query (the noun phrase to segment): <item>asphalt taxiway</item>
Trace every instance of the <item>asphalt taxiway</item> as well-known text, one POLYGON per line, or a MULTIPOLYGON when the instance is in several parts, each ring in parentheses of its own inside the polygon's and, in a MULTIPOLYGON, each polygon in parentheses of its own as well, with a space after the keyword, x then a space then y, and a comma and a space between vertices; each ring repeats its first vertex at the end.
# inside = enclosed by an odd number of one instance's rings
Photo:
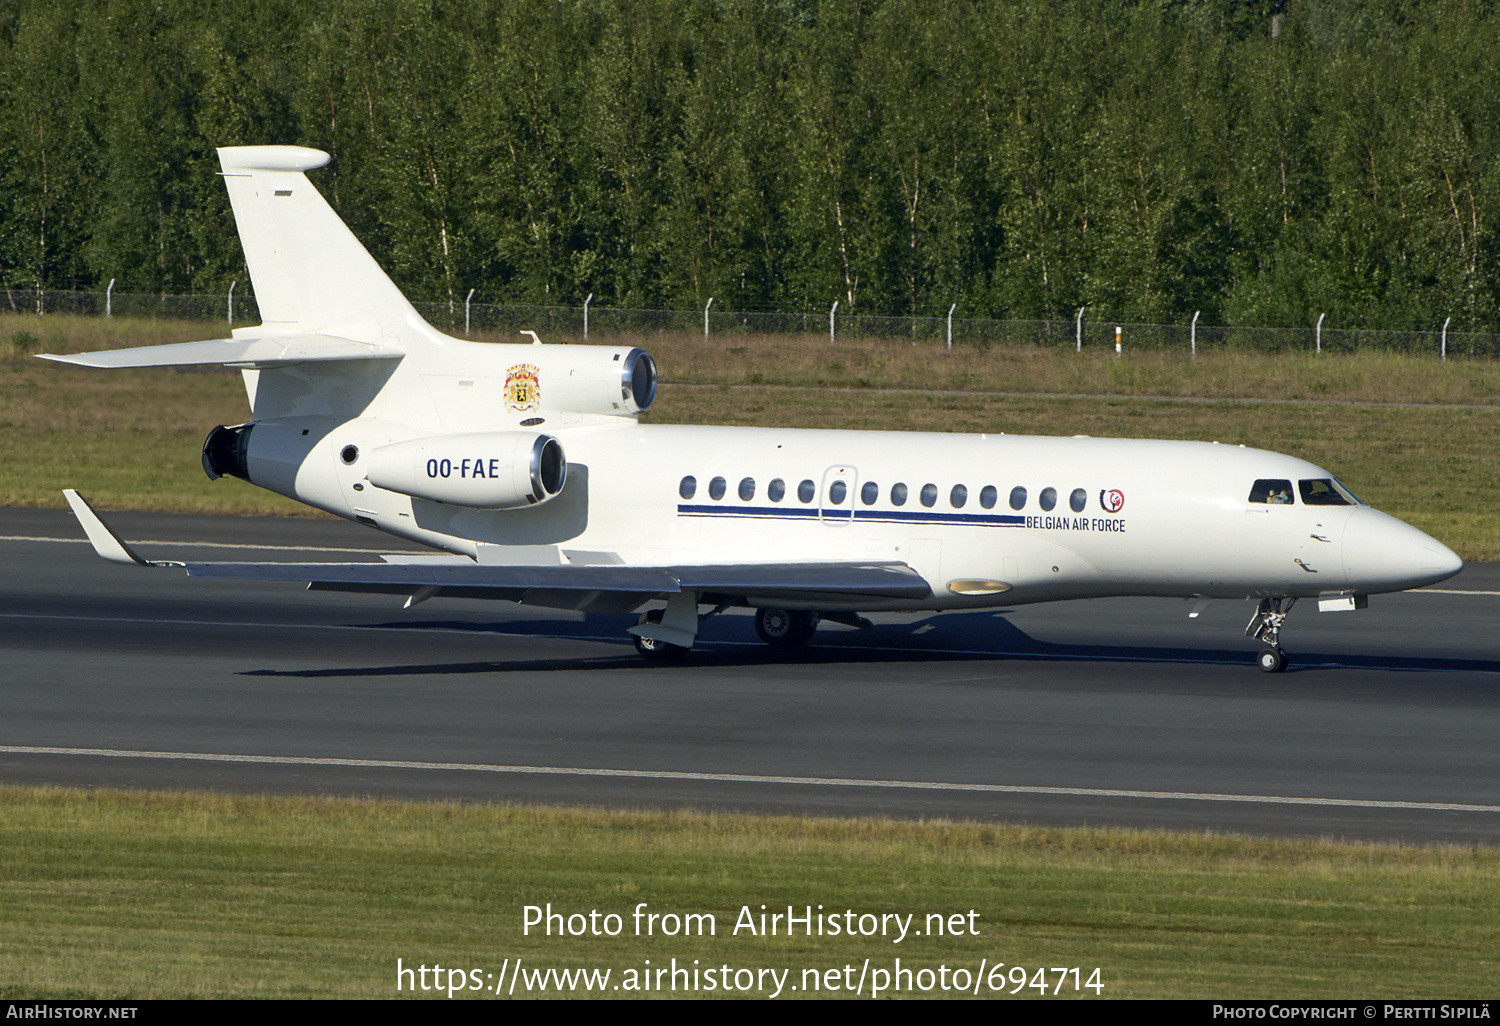
MULTIPOLYGON (((1284 635, 1293 666, 1274 677, 1254 668, 1255 645, 1241 635, 1251 604, 1217 601, 1195 620, 1184 601, 1119 599, 1008 608, 977 613, 880 617, 869 631, 826 625, 802 654, 781 657, 756 641, 748 616, 728 614, 707 621, 698 648, 680 664, 645 664, 623 633, 634 617, 576 615, 506 604, 437 599, 405 612, 393 597, 308 593, 291 584, 189 580, 179 571, 113 566, 96 557, 67 512, 0 509, 0 782, 483 800, 1212 829, 1272 835, 1500 844, 1500 566, 1477 565, 1428 592, 1376 597, 1358 614, 1295 609, 1284 635)), ((341 521, 116 514, 109 521, 150 559, 362 560, 401 544, 341 521)))

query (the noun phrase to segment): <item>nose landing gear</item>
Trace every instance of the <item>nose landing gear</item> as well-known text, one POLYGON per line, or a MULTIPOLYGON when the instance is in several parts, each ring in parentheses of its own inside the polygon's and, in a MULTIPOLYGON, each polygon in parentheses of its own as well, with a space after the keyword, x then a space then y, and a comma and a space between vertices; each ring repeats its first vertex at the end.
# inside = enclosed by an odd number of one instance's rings
POLYGON ((1263 672, 1272 673, 1282 672, 1288 664, 1288 654, 1279 646, 1279 634, 1296 599, 1279 597, 1261 600, 1245 631, 1246 635, 1254 638, 1267 646, 1258 655, 1258 664, 1263 672))

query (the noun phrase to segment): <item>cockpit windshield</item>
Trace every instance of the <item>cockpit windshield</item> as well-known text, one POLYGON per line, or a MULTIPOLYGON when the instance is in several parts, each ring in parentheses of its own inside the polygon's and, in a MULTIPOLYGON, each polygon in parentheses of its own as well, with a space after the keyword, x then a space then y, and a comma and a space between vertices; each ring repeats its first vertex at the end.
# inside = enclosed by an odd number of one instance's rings
POLYGON ((1333 506, 1356 505, 1360 504, 1359 500, 1335 479, 1304 479, 1299 481, 1299 490, 1303 503, 1310 505, 1333 506))
POLYGON ((1291 481, 1287 479, 1262 479, 1255 481, 1248 499, 1249 503, 1270 504, 1294 504, 1291 481))

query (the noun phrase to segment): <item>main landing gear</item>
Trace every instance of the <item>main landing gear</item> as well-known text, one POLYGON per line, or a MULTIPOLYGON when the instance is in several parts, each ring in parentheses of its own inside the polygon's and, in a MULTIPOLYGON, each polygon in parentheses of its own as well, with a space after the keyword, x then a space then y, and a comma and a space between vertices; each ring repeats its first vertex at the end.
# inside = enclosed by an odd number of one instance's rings
POLYGON ((1253 637, 1267 647, 1263 648, 1258 657, 1258 664, 1263 672, 1272 673, 1282 672, 1288 664, 1288 655, 1279 645, 1279 634, 1296 599, 1279 597, 1261 600, 1246 629, 1246 636, 1253 637))
POLYGON ((795 648, 805 645, 811 639, 821 619, 817 612, 771 608, 756 609, 754 620, 755 629, 762 641, 775 648, 795 648))
MULTIPOLYGON (((685 647, 650 638, 635 635, 634 644, 637 651, 644 658, 654 661, 663 661, 681 659, 690 650, 685 647)), ((649 610, 640 617, 640 624, 656 624, 661 622, 664 610, 649 610)))
MULTIPOLYGON (((812 638, 822 618, 818 612, 775 608, 760 608, 755 611, 754 620, 755 629, 762 641, 776 649, 789 650, 802 647, 812 638)), ((688 652, 689 648, 659 639, 635 635, 634 643, 638 653, 649 660, 660 661, 680 659, 688 652)), ((641 625, 662 623, 664 610, 650 610, 643 614, 639 621, 641 625)), ((869 622, 851 614, 834 614, 842 622, 848 622, 854 626, 869 626, 869 622)), ((706 615, 715 615, 727 608, 727 602, 706 615)))

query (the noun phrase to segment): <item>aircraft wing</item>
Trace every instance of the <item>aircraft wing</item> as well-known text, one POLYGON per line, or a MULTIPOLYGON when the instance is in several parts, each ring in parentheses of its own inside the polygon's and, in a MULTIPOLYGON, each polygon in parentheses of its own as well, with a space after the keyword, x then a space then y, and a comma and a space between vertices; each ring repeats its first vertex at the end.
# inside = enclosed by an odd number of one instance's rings
POLYGON ((904 563, 880 561, 848 562, 798 562, 644 566, 609 564, 492 565, 472 562, 462 557, 428 557, 381 563, 276 563, 147 561, 138 555, 105 524, 74 489, 64 493, 99 555, 113 562, 185 569, 190 577, 308 582, 315 589, 408 594, 418 602, 442 592, 455 597, 523 598, 527 592, 603 592, 645 598, 691 592, 707 595, 850 599, 924 599, 932 593, 928 582, 904 563))
POLYGON ((557 591, 602 591, 666 596, 690 590, 704 594, 807 595, 882 598, 925 598, 931 593, 928 583, 905 564, 884 562, 847 563, 843 562, 642 566, 620 565, 504 565, 395 563, 187 563, 181 564, 190 576, 204 578, 303 581, 318 589, 401 592, 430 588, 472 596, 486 590, 509 593, 534 590, 557 591))
POLYGON ((325 334, 303 334, 292 336, 271 336, 252 338, 234 338, 67 355, 39 354, 43 359, 95 368, 110 369, 204 365, 221 365, 240 368, 274 367, 309 362, 400 358, 405 354, 388 343, 376 344, 325 334))

